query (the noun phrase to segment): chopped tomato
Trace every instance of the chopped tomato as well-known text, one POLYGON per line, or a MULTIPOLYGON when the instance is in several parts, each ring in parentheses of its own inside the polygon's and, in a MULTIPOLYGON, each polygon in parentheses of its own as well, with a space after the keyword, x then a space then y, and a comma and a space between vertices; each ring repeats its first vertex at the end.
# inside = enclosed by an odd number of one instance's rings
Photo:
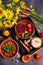
POLYGON ((27 27, 31 28, 33 26, 29 23, 27 26, 27 27))
POLYGON ((43 32, 42 33, 41 31, 40 36, 43 37, 43 32))
POLYGON ((32 28, 28 28, 28 32, 32 32, 32 28))

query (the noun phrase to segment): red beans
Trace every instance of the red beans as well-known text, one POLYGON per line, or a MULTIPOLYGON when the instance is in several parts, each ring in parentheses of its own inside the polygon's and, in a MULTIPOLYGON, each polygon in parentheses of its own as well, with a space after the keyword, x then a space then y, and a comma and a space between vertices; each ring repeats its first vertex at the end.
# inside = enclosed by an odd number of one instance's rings
POLYGON ((23 24, 18 24, 16 27, 16 31, 20 34, 25 33, 23 32, 27 31, 27 27, 23 24))

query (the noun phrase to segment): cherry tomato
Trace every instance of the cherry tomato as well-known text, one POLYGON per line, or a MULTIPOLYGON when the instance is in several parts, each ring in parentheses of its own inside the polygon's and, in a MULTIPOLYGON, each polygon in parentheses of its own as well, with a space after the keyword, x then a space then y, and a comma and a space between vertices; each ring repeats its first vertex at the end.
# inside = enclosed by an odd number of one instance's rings
POLYGON ((41 31, 40 36, 43 37, 43 32, 42 33, 41 31))
POLYGON ((27 27, 31 28, 33 26, 29 23, 27 26, 27 27))
POLYGON ((40 59, 42 57, 38 54, 35 54, 34 58, 35 56, 35 59, 40 59))
POLYGON ((28 32, 32 32, 32 28, 28 28, 28 32))

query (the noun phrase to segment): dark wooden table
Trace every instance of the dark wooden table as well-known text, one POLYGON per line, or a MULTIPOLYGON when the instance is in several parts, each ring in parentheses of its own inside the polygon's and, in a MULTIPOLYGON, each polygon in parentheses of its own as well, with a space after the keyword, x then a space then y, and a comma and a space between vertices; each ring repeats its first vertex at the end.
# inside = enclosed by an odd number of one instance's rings
MULTIPOLYGON (((23 63, 21 61, 17 61, 15 59, 11 61, 11 60, 8 60, 3 58, 0 56, 0 65, 43 65, 43 48, 38 52, 42 56, 42 59, 41 60, 37 61, 32 56, 31 60, 28 63, 23 63)), ((24 0, 26 2, 26 4, 29 7, 30 4, 32 4, 35 9, 35 10, 43 16, 43 0, 24 0)), ((42 32, 43 31, 43 25, 38 22, 38 23, 34 23, 34 25, 36 26, 36 28, 39 34, 40 34, 40 32, 42 32), (41 28, 39 29, 39 26, 41 26, 41 28), (39 31, 40 30, 40 31, 39 31)), ((9 3, 10 2, 10 0, 4 0, 4 3, 9 3)), ((36 20, 32 18, 33 22, 35 21, 37 22, 36 20)), ((43 40, 43 39, 42 40, 43 40)))

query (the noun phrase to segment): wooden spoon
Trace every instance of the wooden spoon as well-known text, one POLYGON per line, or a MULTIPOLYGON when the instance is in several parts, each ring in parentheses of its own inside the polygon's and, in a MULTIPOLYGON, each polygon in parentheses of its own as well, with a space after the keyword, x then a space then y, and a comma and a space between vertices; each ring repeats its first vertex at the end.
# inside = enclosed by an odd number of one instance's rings
POLYGON ((23 55, 22 57, 22 61, 25 63, 29 61, 34 54, 38 52, 41 48, 39 49, 35 52, 32 54, 23 55))

